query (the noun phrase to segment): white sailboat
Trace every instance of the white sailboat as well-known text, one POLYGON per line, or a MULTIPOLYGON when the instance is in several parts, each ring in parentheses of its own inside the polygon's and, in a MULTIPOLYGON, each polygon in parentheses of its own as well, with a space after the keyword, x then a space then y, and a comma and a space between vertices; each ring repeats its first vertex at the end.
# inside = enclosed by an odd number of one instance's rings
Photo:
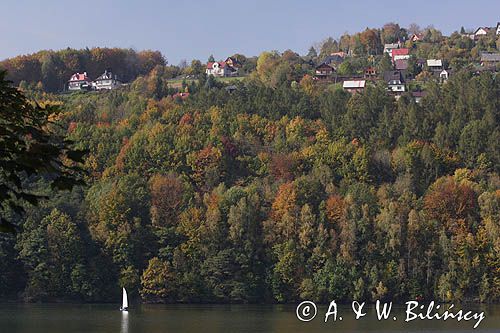
POLYGON ((125 288, 123 288, 122 305, 120 308, 121 311, 128 311, 128 301, 127 292, 125 288))

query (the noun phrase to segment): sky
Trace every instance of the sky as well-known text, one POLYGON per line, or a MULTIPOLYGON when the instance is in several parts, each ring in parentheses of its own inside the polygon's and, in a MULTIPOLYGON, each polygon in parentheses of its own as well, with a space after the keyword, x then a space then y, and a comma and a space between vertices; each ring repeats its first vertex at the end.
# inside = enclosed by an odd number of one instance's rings
POLYGON ((210 1, 111 0, 58 1, 54 0, 2 0, 0 4, 0 59, 31 53, 44 49, 51 49, 97 47, 117 47, 160 50, 170 64, 176 65, 182 60, 200 59, 205 62, 212 53, 216 59, 222 59, 235 53, 240 53, 250 56, 269 50, 283 51, 289 48, 301 54, 307 53, 308 48, 330 36, 338 38, 345 32, 354 33, 369 28, 379 27, 388 22, 395 22, 406 28, 412 22, 424 27, 432 25, 447 35, 463 27, 472 29, 481 26, 495 26, 500 19, 500 0, 420 0, 416 1, 390 0, 365 1, 357 0, 338 1, 334 0, 288 0, 214 0, 210 1))

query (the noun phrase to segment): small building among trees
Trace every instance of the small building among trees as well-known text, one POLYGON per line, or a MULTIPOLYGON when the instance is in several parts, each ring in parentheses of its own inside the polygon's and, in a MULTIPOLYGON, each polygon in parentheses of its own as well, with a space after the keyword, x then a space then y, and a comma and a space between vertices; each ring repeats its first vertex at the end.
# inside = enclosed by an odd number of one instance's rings
POLYGON ((95 90, 111 90, 119 87, 123 84, 119 81, 118 77, 111 72, 111 70, 105 70, 105 72, 92 82, 92 85, 95 90))
POLYGON ((206 70, 206 74, 209 75, 220 77, 222 77, 237 76, 238 72, 237 69, 229 65, 225 62, 224 61, 221 61, 217 62, 208 62, 207 65, 206 70))
POLYGON ((347 80, 343 82, 343 89, 351 93, 355 93, 363 91, 365 89, 366 81, 367 80, 347 80))
POLYGON ((87 72, 80 73, 76 72, 78 73, 73 74, 68 82, 68 90, 73 91, 85 90, 89 90, 92 88, 92 84, 87 74, 87 72))
POLYGON ((389 71, 384 73, 384 79, 388 86, 388 90, 394 93, 401 93, 405 91, 405 86, 403 77, 400 71, 389 71))
POLYGON ((321 64, 315 68, 315 78, 321 80, 326 80, 331 79, 333 75, 335 72, 335 68, 329 64, 323 63, 321 64))
POLYGON ((481 54, 481 66, 486 67, 495 67, 499 62, 500 64, 500 53, 498 52, 484 52, 482 53, 481 54))

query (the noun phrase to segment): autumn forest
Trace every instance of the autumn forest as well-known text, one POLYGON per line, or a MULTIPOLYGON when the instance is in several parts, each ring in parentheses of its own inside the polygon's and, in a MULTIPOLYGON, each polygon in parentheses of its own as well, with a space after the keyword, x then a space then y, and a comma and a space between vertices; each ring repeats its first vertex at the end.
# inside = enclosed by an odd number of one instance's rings
POLYGON ((388 61, 382 50, 382 44, 400 36, 388 36, 384 30, 374 29, 376 41, 364 41, 362 33, 352 36, 342 45, 332 39, 303 57, 293 52, 265 52, 258 57, 239 56, 241 79, 228 82, 206 75, 201 60, 180 66, 169 65, 160 52, 106 49, 47 51, 5 60, 0 66, 7 70, 7 76, 29 101, 59 109, 50 130, 70 140, 74 148, 86 152, 82 164, 84 183, 63 191, 54 191, 43 174, 23 178, 23 186, 33 193, 48 197, 35 205, 23 202, 24 214, 3 206, 0 213, 19 227, 16 233, 0 233, 0 296, 29 301, 74 300, 88 302, 108 302, 118 299, 123 285, 134 298, 147 302, 286 303, 308 298, 319 302, 381 299, 399 301, 417 298, 446 301, 498 302, 500 298, 500 84, 496 71, 474 71, 469 64, 479 57, 479 51, 496 48, 495 39, 473 43, 458 34, 446 38, 434 30, 410 52, 420 56, 441 58, 454 66, 453 76, 444 84, 422 75, 417 83, 426 95, 417 103, 408 91, 397 98, 387 92, 386 83, 374 81, 361 93, 348 93, 339 85, 317 83, 310 74, 318 58, 349 47, 355 51, 342 70, 351 76, 372 64, 382 72, 388 61), (128 84, 112 91, 59 93, 73 72, 83 68, 95 76, 111 66, 128 84), (172 84, 173 77, 188 74, 197 78, 172 84))

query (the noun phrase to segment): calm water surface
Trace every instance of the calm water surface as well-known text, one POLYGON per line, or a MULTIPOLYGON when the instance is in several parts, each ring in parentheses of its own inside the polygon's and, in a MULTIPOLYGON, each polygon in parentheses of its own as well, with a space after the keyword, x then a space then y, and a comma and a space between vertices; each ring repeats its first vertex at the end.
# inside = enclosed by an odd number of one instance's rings
POLYGON ((250 305, 150 305, 134 306, 128 314, 121 313, 116 305, 35 304, 0 304, 0 333, 38 333, 42 332, 59 333, 75 332, 132 333, 140 332, 155 333, 163 333, 174 332, 178 333, 199 332, 207 333, 224 332, 282 332, 286 333, 305 332, 500 332, 500 305, 480 306, 466 306, 466 310, 485 311, 485 317, 477 329, 473 330, 474 321, 465 322, 447 321, 428 321, 418 320, 408 323, 404 322, 405 315, 403 307, 394 308, 390 316, 397 316, 397 321, 389 320, 379 322, 373 310, 357 322, 349 306, 339 308, 339 315, 343 316, 343 321, 323 323, 326 306, 318 306, 318 316, 310 322, 305 323, 297 320, 294 306, 250 305))

